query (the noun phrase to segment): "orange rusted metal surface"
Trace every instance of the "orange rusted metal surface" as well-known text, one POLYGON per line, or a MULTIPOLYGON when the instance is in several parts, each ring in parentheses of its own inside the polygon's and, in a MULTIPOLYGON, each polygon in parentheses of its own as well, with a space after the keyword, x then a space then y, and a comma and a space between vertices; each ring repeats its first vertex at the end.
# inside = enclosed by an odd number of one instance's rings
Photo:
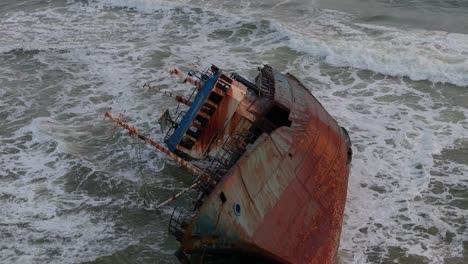
MULTIPOLYGON (((351 142, 345 129, 340 127, 305 86, 292 75, 279 73, 266 64, 252 83, 237 74, 228 74, 214 66, 204 72, 190 75, 199 78, 195 80, 176 69, 171 71, 199 88, 196 97, 188 103, 177 99, 190 107, 166 135, 169 151, 146 138, 133 128, 107 114, 111 119, 176 160, 198 175, 202 175, 203 184, 195 201, 195 214, 174 211, 170 221, 169 230, 180 243, 180 250, 175 254, 181 262, 199 263, 217 261, 237 263, 244 261, 259 263, 335 263, 337 254, 346 198, 349 167, 351 160, 351 142), (209 160, 209 164, 202 172, 178 156, 209 160)), ((181 195, 177 194, 170 201, 181 195)))
POLYGON ((198 112, 198 116, 206 120, 206 124, 201 124, 197 118, 193 120, 192 125, 200 131, 200 135, 196 137, 192 134, 187 135, 195 144, 189 149, 184 146, 180 145, 176 148, 194 158, 201 159, 211 155, 215 155, 222 147, 230 136, 236 133, 233 131, 243 129, 243 123, 239 123, 242 116, 250 120, 256 119, 240 103, 244 98, 247 92, 247 88, 238 82, 231 80, 229 84, 225 81, 229 78, 225 75, 221 75, 224 79, 219 78, 212 88, 210 96, 203 105, 202 109, 198 112), (217 94, 221 99, 220 103, 211 99, 212 94, 217 94), (204 110, 207 108, 213 109, 213 113, 204 110), (224 85, 230 89, 224 90, 218 87, 224 87, 224 85))
POLYGON ((252 126, 261 126, 266 130, 256 140, 253 147, 244 153, 210 194, 193 218, 182 239, 182 250, 193 257, 207 251, 214 255, 224 252, 241 252, 248 255, 262 256, 263 260, 285 263, 336 263, 336 258, 346 197, 349 168, 348 152, 350 147, 349 139, 344 131, 304 86, 293 76, 280 74, 273 71, 269 85, 274 85, 274 91, 263 91, 272 97, 268 100, 259 99, 257 104, 240 103, 251 106, 245 110, 238 107, 237 113, 249 112, 255 116, 251 122, 252 126), (286 120, 273 120, 282 125, 270 131, 271 124, 263 125, 262 116, 268 116, 276 105, 278 110, 270 119, 280 119, 286 116, 286 120))

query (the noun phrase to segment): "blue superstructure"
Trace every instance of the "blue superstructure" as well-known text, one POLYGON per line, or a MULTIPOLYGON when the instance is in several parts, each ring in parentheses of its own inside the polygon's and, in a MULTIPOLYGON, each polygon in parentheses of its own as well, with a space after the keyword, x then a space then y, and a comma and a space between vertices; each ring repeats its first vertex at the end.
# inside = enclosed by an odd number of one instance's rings
POLYGON ((191 106, 179 124, 175 131, 170 138, 167 144, 170 151, 175 151, 177 146, 191 125, 193 120, 196 116, 207 99, 215 84, 219 76, 219 73, 209 78, 205 83, 198 93, 193 101, 191 106))

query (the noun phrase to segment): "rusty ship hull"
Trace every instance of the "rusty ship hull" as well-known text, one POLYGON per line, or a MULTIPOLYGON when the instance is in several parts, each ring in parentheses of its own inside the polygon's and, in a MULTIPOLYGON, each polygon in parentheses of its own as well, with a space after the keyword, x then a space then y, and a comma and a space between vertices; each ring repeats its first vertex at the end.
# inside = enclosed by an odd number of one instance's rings
POLYGON ((197 76, 192 73, 185 77, 179 70, 171 71, 196 86, 196 97, 185 100, 188 109, 179 114, 166 136, 168 151, 182 158, 204 159, 209 161, 209 165, 197 172, 196 195, 193 210, 175 210, 170 220, 169 230, 181 244, 176 256, 182 263, 209 263, 251 260, 260 263, 336 263, 346 198, 349 169, 352 154, 349 136, 345 129, 340 126, 301 82, 290 74, 282 74, 265 64, 253 83, 237 74, 230 75, 214 66, 197 76))
POLYGON ((290 125, 277 128, 270 133, 262 133, 255 143, 255 147, 247 150, 222 179, 213 192, 206 199, 196 215, 186 229, 182 238, 182 249, 185 253, 202 256, 208 253, 213 255, 234 254, 260 254, 267 259, 285 263, 335 263, 346 197, 349 168, 349 151, 350 145, 348 135, 327 112, 305 86, 291 75, 284 75, 273 73, 275 88, 270 103, 288 108, 290 125))

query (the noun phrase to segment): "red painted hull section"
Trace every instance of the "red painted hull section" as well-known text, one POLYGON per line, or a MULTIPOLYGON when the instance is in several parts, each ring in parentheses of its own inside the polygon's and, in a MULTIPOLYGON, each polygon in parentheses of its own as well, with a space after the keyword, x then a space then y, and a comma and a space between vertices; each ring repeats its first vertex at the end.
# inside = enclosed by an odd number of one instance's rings
POLYGON ((303 85, 291 75, 285 75, 276 89, 283 89, 275 94, 274 103, 289 108, 290 127, 281 127, 268 134, 264 133, 256 142, 254 147, 248 150, 224 177, 199 210, 185 234, 181 248, 188 254, 199 254, 208 250, 214 251, 222 249, 234 252, 258 254, 283 263, 335 263, 338 249, 347 191, 350 156, 350 143, 347 134, 303 85), (233 211, 233 205, 242 208, 239 214, 233 211), (225 195, 225 200, 219 199, 225 195))

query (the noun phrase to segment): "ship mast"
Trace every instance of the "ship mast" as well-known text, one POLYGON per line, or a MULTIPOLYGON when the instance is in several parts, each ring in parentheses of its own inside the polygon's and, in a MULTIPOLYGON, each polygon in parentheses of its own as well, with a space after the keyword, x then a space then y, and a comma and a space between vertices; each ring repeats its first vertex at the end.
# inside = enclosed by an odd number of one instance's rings
POLYGON ((150 139, 142 134, 135 128, 130 126, 119 119, 111 115, 110 113, 106 112, 105 117, 110 119, 122 127, 128 130, 130 133, 135 135, 142 140, 151 145, 174 160, 194 174, 200 176, 200 181, 205 183, 216 184, 216 182, 211 182, 211 178, 208 174, 192 164, 184 160, 178 156, 174 153, 165 148, 156 142, 150 139))

